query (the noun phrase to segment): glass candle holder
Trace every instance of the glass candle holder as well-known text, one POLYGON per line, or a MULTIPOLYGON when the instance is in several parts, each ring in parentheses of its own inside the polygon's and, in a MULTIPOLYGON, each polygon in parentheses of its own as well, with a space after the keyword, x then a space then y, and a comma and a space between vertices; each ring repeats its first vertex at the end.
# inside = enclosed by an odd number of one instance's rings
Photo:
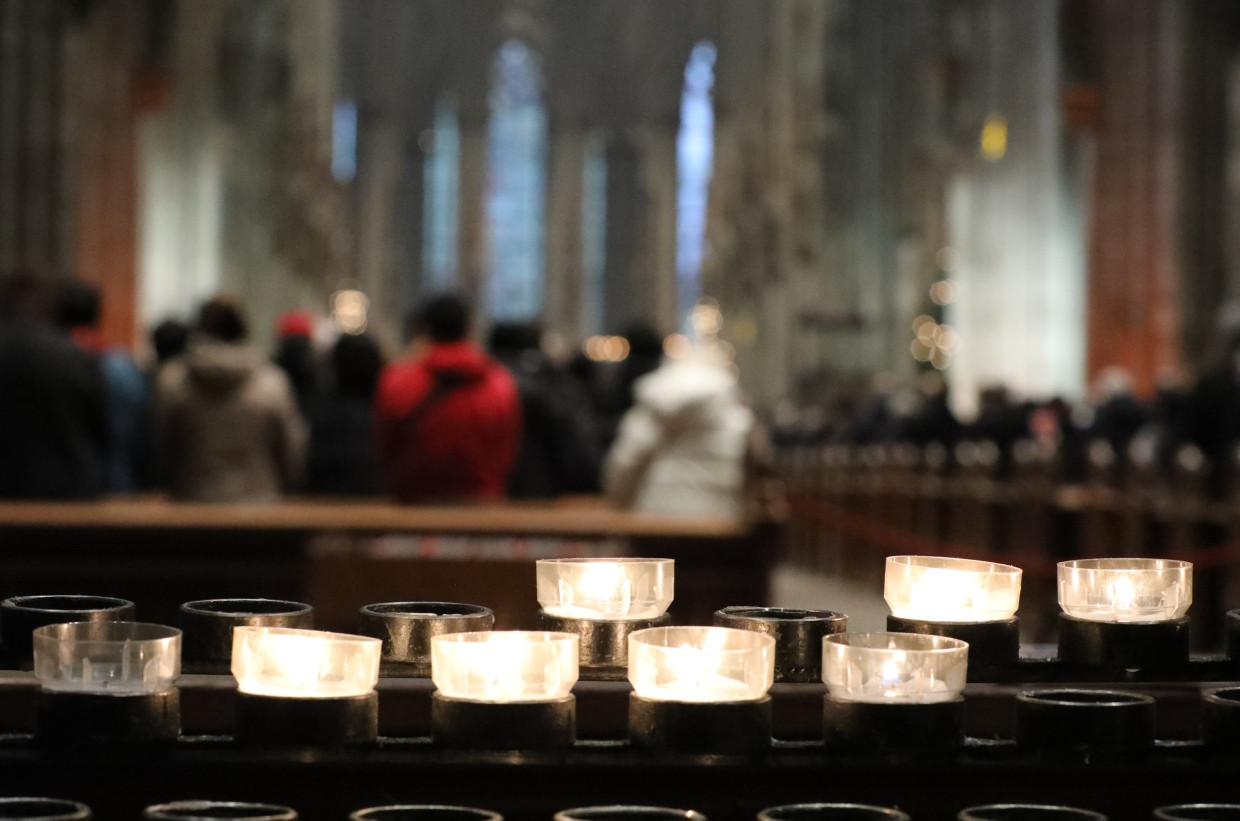
POLYGON ((123 695, 131 695, 164 692, 171 688, 180 673, 181 649, 181 631, 164 625, 135 622, 74 622, 49 625, 35 629, 32 634, 35 677, 47 691, 123 695))
POLYGON ((873 633, 848 633, 826 636, 823 641, 823 679, 830 695, 841 700, 882 703, 926 703, 955 700, 965 688, 969 645, 960 640, 934 635, 877 632, 873 633))
POLYGON ((669 559, 629 558, 603 558, 599 559, 550 559, 536 561, 536 581, 537 599, 546 614, 562 618, 573 619, 617 621, 655 619, 664 614, 673 600, 674 584, 674 561, 669 559))
POLYGON ((494 703, 552 701, 567 698, 579 677, 579 638, 575 635, 556 632, 522 631, 487 631, 433 636, 431 642, 431 678, 445 698, 494 703))
POLYGON ((887 557, 884 588, 884 598, 896 617, 935 622, 985 622, 1011 619, 1018 609, 1022 574, 1022 569, 1009 565, 984 561, 939 557, 909 556, 887 557))
POLYGON ((1087 559, 1059 562, 1057 571, 1059 604, 1067 615, 1083 620, 1115 623, 1167 621, 1184 617, 1192 601, 1192 563, 1177 560, 1139 558, 1087 559))
POLYGON ((1240 821, 1240 804, 1218 804, 1200 803, 1160 807, 1155 809, 1153 817, 1156 821, 1240 821))
POLYGON ((628 677, 637 696, 651 700, 705 703, 750 701, 763 698, 774 682, 775 640, 772 636, 751 631, 719 627, 659 627, 634 632, 629 639, 628 677))
POLYGON ((346 698, 366 695, 372 691, 378 679, 382 643, 379 639, 346 634, 291 628, 241 626, 234 628, 231 670, 238 683, 238 691, 252 695, 305 699, 346 698))

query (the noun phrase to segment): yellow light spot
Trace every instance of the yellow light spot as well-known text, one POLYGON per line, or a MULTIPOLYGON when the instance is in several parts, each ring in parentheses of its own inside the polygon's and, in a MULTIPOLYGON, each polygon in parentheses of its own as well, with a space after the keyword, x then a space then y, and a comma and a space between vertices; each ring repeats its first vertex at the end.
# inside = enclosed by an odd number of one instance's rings
POLYGON ((980 148, 983 158, 991 162, 995 162, 1003 158, 1006 154, 1008 139, 1008 125, 1006 119, 998 115, 991 115, 986 119, 981 132, 980 148))

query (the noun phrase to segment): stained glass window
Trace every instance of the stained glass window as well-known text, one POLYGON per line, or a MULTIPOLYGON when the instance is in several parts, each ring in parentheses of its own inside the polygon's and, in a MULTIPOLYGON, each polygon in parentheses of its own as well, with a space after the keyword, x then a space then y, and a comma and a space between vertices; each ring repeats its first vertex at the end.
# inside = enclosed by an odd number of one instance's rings
POLYGON ((677 279, 679 315, 683 317, 700 297, 700 279, 706 239, 705 234, 708 192, 712 168, 714 140, 714 112, 712 95, 716 49, 710 42, 702 42, 695 46, 686 65, 681 104, 681 123, 677 146, 678 188, 677 221, 677 279))
POLYGON ((489 142, 488 146, 489 178, 486 204, 490 244, 490 285, 488 297, 491 315, 498 319, 523 319, 538 315, 542 306, 544 267, 544 225, 547 136, 547 118, 542 96, 542 80, 536 59, 526 44, 514 39, 504 44, 496 57, 490 103, 489 142))

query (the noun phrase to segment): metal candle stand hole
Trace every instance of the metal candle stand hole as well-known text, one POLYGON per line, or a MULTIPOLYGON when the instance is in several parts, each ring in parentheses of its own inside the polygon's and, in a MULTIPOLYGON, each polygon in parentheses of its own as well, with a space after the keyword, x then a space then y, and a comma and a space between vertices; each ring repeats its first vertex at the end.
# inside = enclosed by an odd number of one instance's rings
POLYGON ((896 809, 867 805, 843 803, 819 803, 772 807, 759 812, 757 821, 910 821, 910 816, 896 809))
POLYGON ((232 651, 233 629, 239 626, 259 626, 301 628, 310 628, 313 624, 313 608, 308 604, 292 601, 255 598, 226 598, 193 601, 182 604, 179 609, 180 622, 183 632, 183 660, 216 667, 209 672, 227 673, 232 651))
POLYGON ((958 821, 1108 821, 1106 816, 1092 811, 1063 806, 1008 804, 1006 805, 992 805, 969 808, 961 811, 958 816, 958 821))
POLYGON ((257 803, 186 800, 150 806, 144 811, 143 818, 149 821, 224 821, 228 819, 244 819, 248 821, 296 821, 298 814, 295 810, 282 806, 257 803))
POLYGON ((1153 818, 1157 821, 1237 821, 1240 817, 1240 804, 1188 804, 1156 808, 1153 818))
POLYGON ((1016 740, 1019 745, 1038 748, 1085 747, 1092 749, 1118 751, 1148 749, 1154 745, 1154 698, 1145 695, 1123 692, 1087 690, 1047 690, 1018 693, 1016 708, 1016 740))
POLYGON ((466 807, 431 805, 393 805, 359 810, 350 814, 349 821, 503 821, 503 817, 499 814, 488 810, 466 807))
POLYGON ((846 632, 848 617, 844 614, 832 611, 767 607, 733 606, 714 612, 714 625, 768 634, 775 638, 775 681, 805 683, 821 681, 822 641, 823 636, 846 632))
POLYGON ((35 797, 15 797, 13 798, 0 798, 0 819, 8 819, 14 821, 86 821, 92 817, 90 807, 77 802, 59 799, 35 797))
POLYGON ((121 598, 87 595, 37 595, 12 597, 0 603, 0 641, 5 653, 17 660, 28 663, 32 655, 32 631, 46 625, 70 622, 82 622, 99 623, 115 621, 133 621, 136 610, 133 602, 121 598))
POLYGON ((494 612, 485 606, 448 602, 431 601, 427 602, 389 602, 364 605, 359 612, 359 626, 361 634, 382 639, 382 662, 418 666, 417 673, 424 675, 429 673, 432 637, 452 633, 490 631, 494 625, 494 612))
POLYGON ((707 821, 705 816, 693 810, 678 809, 650 806, 636 806, 617 805, 587 807, 564 810, 554 815, 554 821, 707 821))

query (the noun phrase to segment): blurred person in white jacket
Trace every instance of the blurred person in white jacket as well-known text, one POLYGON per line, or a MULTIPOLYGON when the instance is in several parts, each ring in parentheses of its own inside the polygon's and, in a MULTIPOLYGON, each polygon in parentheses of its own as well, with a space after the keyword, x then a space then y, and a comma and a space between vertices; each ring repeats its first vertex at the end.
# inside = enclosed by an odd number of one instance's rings
POLYGON ((698 348, 677 359, 667 359, 657 370, 639 379, 634 386, 635 404, 622 418, 617 437, 606 459, 603 487, 608 497, 619 504, 641 512, 731 516, 739 518, 745 515, 746 451, 755 416, 742 400, 733 370, 714 349, 698 348))

